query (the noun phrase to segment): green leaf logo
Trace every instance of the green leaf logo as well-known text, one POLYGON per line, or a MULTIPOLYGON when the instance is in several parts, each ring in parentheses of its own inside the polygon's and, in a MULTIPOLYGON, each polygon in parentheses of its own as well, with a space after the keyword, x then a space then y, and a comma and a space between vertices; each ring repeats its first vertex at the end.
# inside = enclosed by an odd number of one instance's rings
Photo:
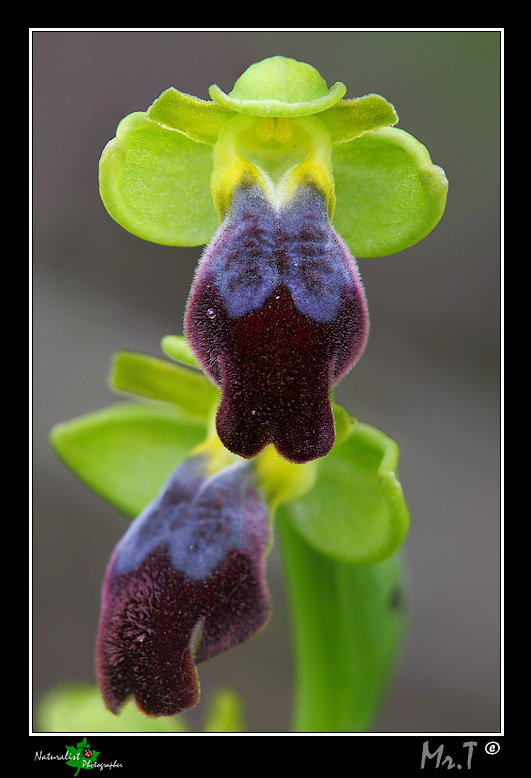
POLYGON ((78 743, 76 747, 67 745, 66 748, 68 758, 67 765, 72 767, 77 768, 74 778, 78 775, 80 769, 92 769, 95 762, 101 752, 94 751, 88 743, 85 736, 82 741, 78 743))

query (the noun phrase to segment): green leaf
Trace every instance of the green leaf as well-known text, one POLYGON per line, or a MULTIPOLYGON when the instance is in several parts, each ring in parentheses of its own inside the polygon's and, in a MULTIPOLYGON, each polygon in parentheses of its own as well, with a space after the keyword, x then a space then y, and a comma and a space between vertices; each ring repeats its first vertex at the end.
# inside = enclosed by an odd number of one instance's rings
POLYGON ((101 752, 92 749, 85 736, 82 741, 78 742, 76 746, 77 747, 66 745, 66 754, 68 757, 67 765, 76 769, 74 777, 78 775, 81 769, 92 769, 97 760, 97 758, 101 752))
POLYGON ((165 245, 194 246, 207 243, 217 229, 218 217, 214 207, 210 190, 210 178, 212 171, 212 147, 196 142, 177 131, 169 129, 149 119, 145 112, 137 112, 129 115, 119 123, 116 137, 107 144, 101 156, 99 167, 99 184, 102 201, 110 216, 124 228, 140 238, 165 245))
POLYGON ((315 485, 310 492, 285 507, 286 514, 307 542, 323 554, 338 561, 359 564, 370 564, 384 560, 396 551, 404 540, 409 526, 409 514, 397 473, 399 450, 397 443, 381 431, 368 424, 357 422, 348 437, 334 446, 330 454, 319 461, 319 470, 315 485))
POLYGON ((154 499, 167 479, 174 470, 205 437, 206 425, 183 415, 176 408, 132 403, 123 403, 56 425, 52 430, 50 440, 52 448, 64 464, 87 486, 118 509, 121 514, 131 518, 137 516, 150 501, 154 499))
POLYGON ((445 209, 448 185, 444 170, 432 163, 427 149, 413 137, 402 130, 388 127, 369 132, 349 142, 333 145, 333 164, 336 189, 336 208, 333 220, 334 226, 357 257, 385 256, 402 250, 420 241, 436 226, 445 209))
POLYGON ((371 94, 362 97, 340 101, 319 116, 329 133, 332 143, 341 143, 349 141, 369 131, 396 124, 399 119, 392 104, 379 95, 371 94))
POLYGON ((40 732, 107 732, 111 733, 122 732, 187 732, 188 728, 183 716, 173 717, 147 718, 138 713, 132 701, 123 707, 119 717, 113 714, 104 706, 99 689, 87 684, 66 684, 52 689, 45 694, 39 703, 37 714, 37 724, 40 732))
POLYGON ((80 754, 81 748, 67 745, 66 748, 66 755, 68 756, 68 760, 66 761, 66 765, 75 768, 76 770, 74 777, 75 778, 78 774, 82 766, 81 756, 80 754))
POLYGON ((360 566, 332 560, 312 548, 294 528, 284 507, 279 509, 277 538, 281 551, 292 620, 294 663, 296 669, 295 696, 292 730, 296 732, 365 732, 370 729, 401 653, 407 617, 404 601, 404 587, 401 560, 397 554, 377 565, 360 566))
POLYGON ((209 418, 213 407, 219 398, 219 392, 201 372, 146 354, 124 350, 115 354, 112 361, 109 382, 111 388, 123 392, 174 404, 186 413, 201 419, 209 418))
POLYGON ((212 101, 205 101, 193 96, 180 92, 173 87, 164 91, 154 102, 148 110, 147 114, 150 119, 166 127, 180 132, 193 140, 212 145, 214 144, 225 121, 232 116, 233 112, 212 101))

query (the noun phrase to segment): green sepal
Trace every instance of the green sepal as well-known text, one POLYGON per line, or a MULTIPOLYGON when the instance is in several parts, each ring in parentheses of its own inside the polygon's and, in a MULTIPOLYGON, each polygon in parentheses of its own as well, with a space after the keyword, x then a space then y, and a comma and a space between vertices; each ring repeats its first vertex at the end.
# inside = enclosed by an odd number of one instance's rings
POLYGON ((392 104, 379 95, 371 94, 358 98, 342 100, 323 113, 319 117, 329 133, 332 143, 344 143, 360 136, 367 132, 396 124, 398 120, 398 116, 392 104))
POLYGON ((219 400, 219 392, 202 372, 147 354, 124 350, 113 355, 109 377, 109 385, 113 390, 146 398, 174 404, 187 414, 205 420, 209 418, 213 407, 219 400))
POLYGON ((290 117, 307 116, 327 110, 344 96, 347 86, 337 81, 329 90, 324 79, 313 66, 283 56, 274 56, 263 60, 250 66, 237 80, 232 91, 228 95, 216 85, 211 86, 209 92, 212 99, 229 110, 258 117, 290 117))
MULTIPOLYGON (((281 552, 291 614, 294 660, 296 671, 292 732, 365 732, 370 730, 402 651, 407 620, 406 595, 402 563, 399 553, 378 564, 362 566, 336 561, 314 549, 292 525, 287 506, 280 506, 277 517, 277 539, 281 552)), ((333 509, 328 516, 333 522, 333 509)))
POLYGON ((388 127, 366 133, 349 142, 334 144, 332 154, 336 193, 336 207, 333 220, 334 226, 356 257, 386 256, 402 250, 422 240, 437 224, 444 212, 449 184, 443 169, 433 164, 426 148, 411 135, 400 129, 388 127))
POLYGON ((205 437, 207 425, 182 414, 176 407, 128 402, 114 405, 55 426, 51 431, 50 443, 57 456, 85 485, 112 505, 124 516, 134 519, 156 495, 174 470, 205 437))
POLYGON ((149 118, 145 112, 136 112, 124 118, 118 127, 116 137, 107 144, 103 151, 99 165, 99 178, 100 194, 104 205, 111 217, 126 230, 143 239, 165 245, 194 246, 207 243, 217 229, 218 217, 214 207, 210 190, 210 178, 213 166, 211 146, 191 140, 180 132, 162 126, 149 118))
POLYGON ((178 131, 194 141, 211 145, 215 143, 225 121, 232 116, 233 112, 212 101, 207 101, 181 92, 172 87, 163 92, 148 109, 147 114, 150 119, 167 128, 178 131))
POLYGON ((388 558, 399 548, 406 536, 409 525, 409 514, 397 472, 399 448, 395 441, 377 428, 358 421, 342 442, 338 442, 327 456, 318 461, 318 475, 311 491, 284 507, 285 512, 305 540, 322 554, 337 561, 356 564, 372 564, 388 558))

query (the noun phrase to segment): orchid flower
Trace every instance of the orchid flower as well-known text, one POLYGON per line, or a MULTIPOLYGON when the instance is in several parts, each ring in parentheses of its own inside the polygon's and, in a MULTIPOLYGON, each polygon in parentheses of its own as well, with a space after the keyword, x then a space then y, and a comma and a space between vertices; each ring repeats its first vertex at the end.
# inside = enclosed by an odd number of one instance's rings
POLYGON ((250 459, 272 443, 283 458, 299 464, 327 454, 334 444, 334 424, 329 391, 355 364, 365 349, 369 326, 368 306, 355 257, 370 257, 394 253, 422 239, 436 225, 445 208, 447 184, 443 169, 432 164, 425 147, 404 131, 391 127, 399 120, 393 106, 378 94, 343 100, 347 88, 339 82, 330 88, 314 67, 277 55, 249 67, 228 95, 215 85, 210 88, 211 101, 205 101, 168 88, 146 112, 135 112, 120 122, 115 139, 106 146, 100 162, 100 190, 105 207, 116 221, 139 237, 169 245, 194 245, 209 242, 200 261, 185 315, 185 334, 202 369, 223 392, 217 415, 217 433, 228 450, 250 459))
POLYGON ((270 522, 267 505, 260 496, 252 463, 237 463, 210 476, 206 458, 197 454, 178 466, 159 495, 132 523, 112 555, 104 582, 97 650, 98 675, 104 699, 110 710, 117 714, 131 695, 139 711, 150 716, 171 716, 193 707, 200 696, 195 665, 255 635, 265 624, 269 615, 269 602, 264 579, 264 557, 269 544, 270 522))
POLYGON ((199 698, 198 664, 257 635, 270 615, 266 565, 278 526, 295 616, 302 620, 299 630, 301 656, 317 664, 298 680, 302 687, 301 702, 327 689, 330 703, 302 704, 298 714, 302 727, 308 728, 310 711, 328 719, 327 726, 364 727, 377 706, 404 629, 405 612, 393 604, 404 585, 398 551, 407 533, 410 519, 397 471, 399 451, 397 443, 375 427, 357 421, 334 402, 336 443, 328 456, 300 465, 281 459, 271 445, 251 462, 229 452, 218 438, 213 420, 220 394, 198 369, 184 337, 166 335, 161 344, 168 359, 129 351, 118 352, 113 358, 108 385, 126 400, 53 427, 50 443, 60 459, 80 480, 132 521, 110 557, 103 583, 96 665, 101 694, 110 711, 118 715, 130 697, 145 716, 170 716, 194 706, 199 698), (360 629, 350 633, 351 648, 337 656, 330 642, 330 631, 342 630, 343 606, 352 597, 360 629), (341 678, 342 665, 356 687, 361 672, 373 695, 356 705, 336 708, 338 697, 353 695, 353 688, 341 678), (351 649, 359 656, 355 675, 347 666, 351 649), (375 626, 374 644, 364 625, 365 618, 375 626), (343 605, 335 612, 333 603, 336 596, 343 605), (367 600, 357 592, 373 592, 367 600))

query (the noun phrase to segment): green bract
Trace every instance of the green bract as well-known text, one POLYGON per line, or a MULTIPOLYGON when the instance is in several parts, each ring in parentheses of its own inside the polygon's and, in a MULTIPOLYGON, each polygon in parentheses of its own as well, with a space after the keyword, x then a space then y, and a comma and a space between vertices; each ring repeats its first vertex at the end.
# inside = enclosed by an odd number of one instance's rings
POLYGON ((330 90, 314 67, 278 55, 251 66, 238 80, 229 95, 215 85, 210 88, 211 101, 205 101, 169 88, 144 112, 132 113, 119 124, 116 137, 107 144, 100 161, 100 192, 109 214, 127 230, 146 240, 174 246, 199 245, 209 242, 226 210, 234 187, 247 175, 269 188, 272 200, 288 197, 303 178, 311 178, 325 193, 334 225, 357 257, 381 256, 400 251, 425 237, 440 220, 446 203, 447 181, 443 170, 432 164, 427 149, 412 136, 391 126, 399 120, 393 106, 378 94, 342 100, 347 87, 338 82, 330 90))

